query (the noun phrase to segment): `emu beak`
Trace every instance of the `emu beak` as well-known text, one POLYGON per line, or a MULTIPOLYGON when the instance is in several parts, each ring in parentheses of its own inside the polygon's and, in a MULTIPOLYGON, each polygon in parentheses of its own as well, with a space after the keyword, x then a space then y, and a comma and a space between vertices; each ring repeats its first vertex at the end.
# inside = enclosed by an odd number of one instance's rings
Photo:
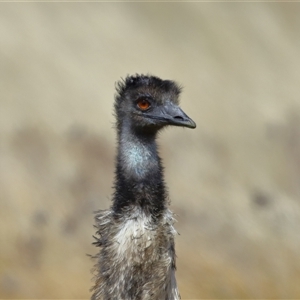
POLYGON ((165 105, 164 110, 164 117, 166 121, 167 121, 169 125, 187 127, 192 129, 196 128, 196 123, 189 117, 188 117, 180 107, 176 105, 171 102, 169 102, 165 105))

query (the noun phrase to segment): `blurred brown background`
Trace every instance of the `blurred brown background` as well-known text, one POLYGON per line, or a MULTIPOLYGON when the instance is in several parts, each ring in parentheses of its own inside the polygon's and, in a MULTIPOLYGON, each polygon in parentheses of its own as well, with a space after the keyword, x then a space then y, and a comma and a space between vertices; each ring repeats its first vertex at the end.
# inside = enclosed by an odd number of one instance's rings
POLYGON ((90 296, 92 262, 85 254, 95 254, 97 249, 93 247, 93 211, 110 206, 115 148, 112 109, 115 82, 128 74, 149 73, 168 79, 174 79, 183 85, 182 107, 197 123, 196 131, 171 128, 160 135, 159 141, 174 211, 178 214, 176 227, 181 235, 177 237, 178 270, 177 274, 182 299, 219 298, 300 298, 300 38, 300 3, 0 3, 0 259, 0 298, 86 298, 90 296))

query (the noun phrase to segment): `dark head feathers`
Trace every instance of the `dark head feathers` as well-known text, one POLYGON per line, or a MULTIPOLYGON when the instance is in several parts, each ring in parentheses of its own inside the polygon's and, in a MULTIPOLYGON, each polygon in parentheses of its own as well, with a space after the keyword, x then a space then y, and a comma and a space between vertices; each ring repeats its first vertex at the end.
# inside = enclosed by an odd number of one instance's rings
POLYGON ((132 90, 137 90, 140 88, 147 88, 150 90, 157 90, 160 92, 171 93, 177 97, 178 97, 180 93, 182 88, 175 82, 170 80, 163 80, 155 76, 139 74, 132 76, 128 76, 124 79, 123 79, 116 83, 116 92, 117 90, 116 100, 117 102, 126 96, 127 92, 134 91, 132 90))

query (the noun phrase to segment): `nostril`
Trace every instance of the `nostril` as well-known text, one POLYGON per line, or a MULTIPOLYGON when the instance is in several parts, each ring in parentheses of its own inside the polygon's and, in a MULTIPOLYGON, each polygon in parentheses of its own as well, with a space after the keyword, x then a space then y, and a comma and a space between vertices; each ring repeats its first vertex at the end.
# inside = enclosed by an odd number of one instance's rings
POLYGON ((173 118, 179 120, 184 121, 184 118, 181 116, 176 116, 173 118))

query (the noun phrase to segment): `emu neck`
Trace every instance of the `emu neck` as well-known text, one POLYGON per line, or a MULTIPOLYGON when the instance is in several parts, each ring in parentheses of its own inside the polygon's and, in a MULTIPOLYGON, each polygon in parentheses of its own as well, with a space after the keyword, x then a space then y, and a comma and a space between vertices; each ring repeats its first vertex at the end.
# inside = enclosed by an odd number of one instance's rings
POLYGON ((118 215, 137 207, 141 209, 148 215, 155 217, 159 217, 165 209, 166 203, 166 195, 163 178, 161 162, 157 152, 156 135, 155 133, 136 132, 129 126, 124 126, 119 130, 118 137, 118 148, 116 172, 116 179, 114 201, 113 209, 118 215))

